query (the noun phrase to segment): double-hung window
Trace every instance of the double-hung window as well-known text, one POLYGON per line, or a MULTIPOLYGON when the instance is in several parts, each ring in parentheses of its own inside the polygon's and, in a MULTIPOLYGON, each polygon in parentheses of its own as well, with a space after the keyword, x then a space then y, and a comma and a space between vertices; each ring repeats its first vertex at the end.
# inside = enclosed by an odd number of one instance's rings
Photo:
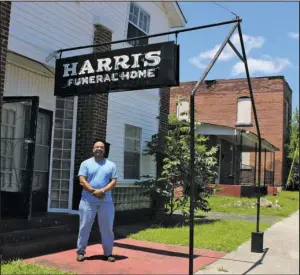
MULTIPOLYGON (((150 15, 145 11, 140 8, 137 4, 133 3, 130 4, 129 20, 128 25, 127 38, 131 38, 145 36, 149 34, 150 19, 150 15)), ((133 46, 143 45, 147 45, 148 43, 148 38, 144 38, 146 39, 134 40, 128 42, 133 46)))
POLYGON ((124 157, 124 179, 140 179, 140 166, 141 144, 141 128, 126 124, 125 127, 125 136, 124 157))

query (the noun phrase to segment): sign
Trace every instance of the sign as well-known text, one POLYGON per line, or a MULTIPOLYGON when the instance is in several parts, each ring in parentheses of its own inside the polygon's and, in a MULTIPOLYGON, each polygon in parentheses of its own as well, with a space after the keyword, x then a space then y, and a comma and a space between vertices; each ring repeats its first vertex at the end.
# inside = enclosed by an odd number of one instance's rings
POLYGON ((167 87, 179 85, 179 46, 172 41, 168 42, 126 48, 103 52, 97 52, 90 54, 59 59, 56 60, 55 79, 55 87, 54 96, 70 96, 105 93, 119 91, 167 87))

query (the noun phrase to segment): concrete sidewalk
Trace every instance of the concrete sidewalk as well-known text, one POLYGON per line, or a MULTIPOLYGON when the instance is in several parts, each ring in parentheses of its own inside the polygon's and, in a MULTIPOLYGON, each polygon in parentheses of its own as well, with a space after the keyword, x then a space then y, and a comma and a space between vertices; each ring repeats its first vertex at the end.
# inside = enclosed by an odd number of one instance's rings
POLYGON ((289 217, 277 223, 267 230, 264 235, 264 253, 251 253, 251 240, 250 240, 242 245, 237 250, 226 255, 205 268, 195 273, 198 274, 299 274, 299 211, 298 211, 289 217))

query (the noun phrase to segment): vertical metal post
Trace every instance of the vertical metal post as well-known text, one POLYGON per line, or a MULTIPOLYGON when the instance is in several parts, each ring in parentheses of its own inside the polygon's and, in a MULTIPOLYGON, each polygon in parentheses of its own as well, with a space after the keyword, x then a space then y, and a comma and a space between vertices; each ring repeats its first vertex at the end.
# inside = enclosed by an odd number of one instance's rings
POLYGON ((240 140, 240 170, 239 183, 240 186, 241 182, 241 171, 243 163, 242 157, 243 149, 243 132, 245 131, 241 131, 240 140))
POLYGON ((273 175, 272 179, 273 189, 275 186, 275 152, 273 152, 273 175))
POLYGON ((257 168, 257 143, 255 143, 255 156, 254 171, 254 187, 256 187, 256 182, 257 168))
POLYGON ((265 148, 264 153, 264 187, 266 184, 266 170, 267 172, 266 167, 266 161, 267 151, 265 148))
POLYGON ((195 149, 195 122, 194 124, 195 118, 195 106, 194 101, 195 97, 193 93, 190 96, 190 215, 189 246, 189 274, 191 275, 194 273, 193 270, 194 247, 194 218, 195 198, 195 192, 194 171, 195 149))
POLYGON ((30 130, 29 134, 31 141, 28 145, 28 151, 26 167, 26 174, 27 188, 26 188, 28 199, 27 198, 28 203, 27 208, 28 206, 28 220, 30 220, 32 215, 32 190, 34 171, 34 161, 35 151, 36 139, 37 119, 39 107, 39 97, 35 97, 32 101, 31 111, 30 122, 30 130))
POLYGON ((258 161, 258 184, 257 207, 257 215, 256 228, 256 232, 252 232, 252 236, 251 251, 254 252, 262 253, 263 251, 263 232, 259 232, 260 216, 260 205, 261 189, 260 191, 261 183, 261 136, 258 118, 257 115, 253 92, 251 83, 249 70, 247 60, 242 33, 241 26, 239 22, 238 24, 238 29, 241 45, 244 61, 245 68, 250 95, 251 98, 252 108, 254 116, 256 129, 258 137, 258 154, 259 152, 258 161))

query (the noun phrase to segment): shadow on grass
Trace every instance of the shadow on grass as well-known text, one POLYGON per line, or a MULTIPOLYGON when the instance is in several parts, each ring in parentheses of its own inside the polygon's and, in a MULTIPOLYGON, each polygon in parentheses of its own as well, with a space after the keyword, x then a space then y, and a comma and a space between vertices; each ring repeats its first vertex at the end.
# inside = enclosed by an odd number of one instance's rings
MULTIPOLYGON (((174 214, 171 216, 167 214, 165 214, 161 216, 159 220, 154 220, 142 223, 138 223, 134 224, 117 226, 115 229, 115 233, 116 239, 125 238, 133 234, 135 234, 147 229, 164 228, 168 229, 169 228, 176 228, 185 226, 189 226, 189 220, 184 217, 180 214, 174 214)), ((208 219, 204 216, 197 216, 195 219, 195 225, 210 224, 211 224, 217 221, 220 221, 220 219, 208 219)))
MULTIPOLYGON (((152 248, 134 245, 130 244, 116 243, 113 245, 116 247, 133 250, 156 254, 159 255, 184 258, 189 258, 189 254, 185 253, 178 252, 174 252, 166 250, 152 248)), ((195 258, 200 257, 200 255, 194 255, 194 259, 197 259, 195 258)))

